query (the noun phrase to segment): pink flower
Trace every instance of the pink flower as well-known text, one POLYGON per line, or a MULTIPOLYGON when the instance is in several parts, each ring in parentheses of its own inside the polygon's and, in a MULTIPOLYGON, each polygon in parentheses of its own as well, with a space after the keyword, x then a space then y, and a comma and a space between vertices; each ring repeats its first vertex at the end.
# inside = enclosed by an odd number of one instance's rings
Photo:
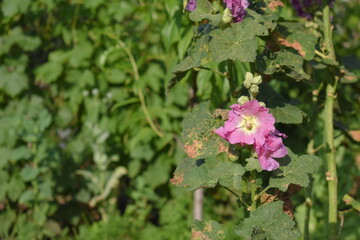
POLYGON ((226 6, 226 8, 230 9, 233 17, 234 22, 241 22, 246 14, 246 13, 245 9, 248 8, 249 4, 248 0, 223 0, 226 6))
POLYGON ((224 126, 219 128, 214 131, 216 133, 226 140, 233 144, 240 144, 242 145, 247 144, 249 145, 256 144, 256 146, 262 146, 265 142, 266 136, 270 133, 275 131, 275 120, 272 114, 268 113, 268 109, 260 105, 257 100, 253 100, 242 104, 244 105, 234 104, 231 106, 232 110, 228 113, 228 119, 225 123, 224 126))
POLYGON ((256 145, 255 143, 255 151, 257 152, 259 160, 261 166, 263 170, 271 171, 276 169, 279 167, 279 163, 273 158, 280 158, 286 156, 288 153, 287 149, 284 145, 281 137, 286 137, 286 135, 281 133, 276 130, 274 132, 267 135, 265 141, 266 142, 262 145, 256 145))
POLYGON ((186 6, 186 10, 190 11, 194 11, 195 10, 197 5, 196 0, 189 0, 186 6))

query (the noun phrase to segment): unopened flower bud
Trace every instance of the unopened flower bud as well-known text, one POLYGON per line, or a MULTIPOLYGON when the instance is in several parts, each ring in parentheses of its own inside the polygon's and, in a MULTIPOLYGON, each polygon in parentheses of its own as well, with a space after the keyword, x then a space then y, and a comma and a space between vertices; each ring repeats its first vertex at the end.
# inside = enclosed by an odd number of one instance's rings
POLYGON ((263 102, 259 102, 259 105, 263 107, 266 107, 266 104, 263 102))
POLYGON ((223 12, 222 21, 225 23, 231 23, 232 21, 232 15, 230 9, 226 8, 223 12))
POLYGON ((261 75, 254 77, 251 81, 252 84, 258 85, 262 83, 262 79, 261 75))
POLYGON ((243 84, 248 90, 251 86, 252 85, 250 81, 245 80, 243 84))
POLYGON ((243 104, 249 101, 250 101, 248 97, 246 96, 240 96, 242 97, 238 98, 237 103, 238 101, 238 104, 242 105, 243 104))
POLYGON ((256 96, 259 92, 259 86, 257 85, 251 85, 250 89, 249 90, 251 94, 251 95, 256 96))

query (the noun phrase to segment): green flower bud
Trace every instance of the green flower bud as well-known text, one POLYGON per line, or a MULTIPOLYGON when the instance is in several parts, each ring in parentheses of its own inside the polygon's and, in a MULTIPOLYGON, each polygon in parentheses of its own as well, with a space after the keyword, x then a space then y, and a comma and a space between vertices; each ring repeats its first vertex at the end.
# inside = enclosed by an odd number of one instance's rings
POLYGON ((257 96, 259 92, 259 86, 257 85, 251 85, 250 90, 249 88, 249 92, 252 94, 250 95, 257 96))
POLYGON ((232 21, 232 15, 230 9, 226 8, 223 12, 222 21, 225 23, 231 23, 232 21))
POLYGON ((249 101, 250 101, 248 97, 246 96, 240 96, 242 97, 238 98, 237 103, 241 105, 249 101))

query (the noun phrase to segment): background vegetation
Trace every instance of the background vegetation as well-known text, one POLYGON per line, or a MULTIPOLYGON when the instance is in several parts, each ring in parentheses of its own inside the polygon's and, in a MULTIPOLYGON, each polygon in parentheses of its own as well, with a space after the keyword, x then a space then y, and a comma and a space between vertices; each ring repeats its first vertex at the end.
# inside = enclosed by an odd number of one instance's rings
MULTIPOLYGON (((0 6, 0 239, 172 239, 176 240, 189 239, 192 219, 192 193, 168 184, 176 165, 185 156, 179 138, 182 120, 195 101, 211 99, 220 106, 229 99, 229 86, 222 78, 208 71, 195 72, 197 80, 196 87, 192 81, 184 81, 165 96, 165 89, 172 69, 184 56, 193 36, 192 25, 183 11, 182 1, 176 0, 122 1, 110 0, 2 0, 0 6)), ((340 96, 336 110, 336 141, 339 178, 339 200, 346 194, 360 199, 360 151, 359 142, 360 126, 360 83, 351 82, 340 86, 346 94, 340 96)), ((342 62, 360 76, 360 5, 358 0, 336 1, 334 6, 335 48, 342 62)), ((210 190, 205 192, 204 217, 235 225, 242 219, 242 212, 236 211, 233 197, 223 190, 210 190)), ((326 181, 322 168, 315 176, 313 207, 311 214, 310 231, 314 239, 322 239, 326 221, 326 181)), ((306 103, 313 95, 306 83, 278 81, 273 86, 289 101, 309 114, 310 108, 306 103)), ((282 132, 297 132, 299 138, 286 140, 286 144, 297 153, 306 153, 308 142, 308 124, 289 127, 282 126, 282 132)), ((343 240, 360 239, 359 214, 355 212, 343 213, 343 240)), ((301 230, 305 215, 305 189, 293 199, 296 210, 296 219, 301 230)), ((282 18, 295 19, 292 8, 283 8, 282 18)), ((313 133, 317 145, 321 145, 322 131, 313 133)), ((248 65, 239 65, 239 75, 250 69, 248 65)), ((347 206, 341 202, 339 210, 346 210, 347 206)))

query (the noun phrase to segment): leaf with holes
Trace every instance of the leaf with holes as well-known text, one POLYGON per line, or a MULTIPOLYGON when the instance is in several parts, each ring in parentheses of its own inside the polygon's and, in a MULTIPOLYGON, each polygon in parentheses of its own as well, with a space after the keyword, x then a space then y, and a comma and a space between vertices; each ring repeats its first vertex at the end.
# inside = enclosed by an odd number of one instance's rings
POLYGON ((228 152, 230 157, 233 152, 229 145, 229 143, 214 133, 214 130, 218 128, 223 125, 223 121, 219 118, 215 118, 210 111, 210 102, 203 102, 194 108, 192 112, 185 117, 183 124, 182 139, 184 146, 186 152, 190 158, 199 158, 216 155, 222 152, 228 152))
POLYGON ((299 156, 295 154, 288 148, 288 156, 277 160, 280 164, 280 168, 276 170, 270 180, 269 186, 273 188, 277 188, 282 191, 286 191, 290 183, 294 184, 299 185, 303 187, 307 187, 310 181, 310 176, 308 175, 315 173, 321 164, 321 159, 314 155, 305 155, 299 156))
POLYGON ((234 23, 230 25, 232 26, 224 30, 218 29, 213 30, 210 34, 213 39, 211 41, 209 45, 210 49, 210 55, 212 59, 217 62, 221 62, 229 59, 232 60, 238 60, 242 62, 254 62, 256 55, 257 47, 257 43, 256 36, 264 36, 268 34, 268 29, 261 24, 257 23, 254 19, 249 17, 244 19, 241 23, 234 23))
POLYGON ((192 240, 224 240, 225 238, 225 229, 223 225, 213 220, 202 221, 196 220, 193 222, 192 229, 192 240))
POLYGON ((244 167, 237 163, 232 162, 228 161, 224 155, 221 155, 217 157, 212 157, 196 159, 188 158, 182 160, 178 166, 174 174, 174 177, 170 180, 173 184, 187 188, 189 190, 194 190, 200 188, 212 188, 219 184, 219 185, 233 189, 240 190, 241 188, 241 182, 242 176, 245 172, 244 167))
POLYGON ((306 80, 310 79, 310 76, 304 72, 303 67, 303 58, 298 54, 291 51, 285 50, 284 49, 280 51, 270 55, 272 56, 260 55, 256 56, 256 65, 259 71, 264 74, 269 75, 276 73, 283 73, 293 79, 297 81, 306 80))
POLYGON ((294 221, 288 215, 283 212, 283 204, 282 200, 277 202, 272 202, 261 206, 255 211, 251 213, 249 218, 245 219, 241 224, 236 227, 236 234, 246 240, 258 239, 275 240, 298 240, 300 236, 300 232, 296 229, 294 221))

